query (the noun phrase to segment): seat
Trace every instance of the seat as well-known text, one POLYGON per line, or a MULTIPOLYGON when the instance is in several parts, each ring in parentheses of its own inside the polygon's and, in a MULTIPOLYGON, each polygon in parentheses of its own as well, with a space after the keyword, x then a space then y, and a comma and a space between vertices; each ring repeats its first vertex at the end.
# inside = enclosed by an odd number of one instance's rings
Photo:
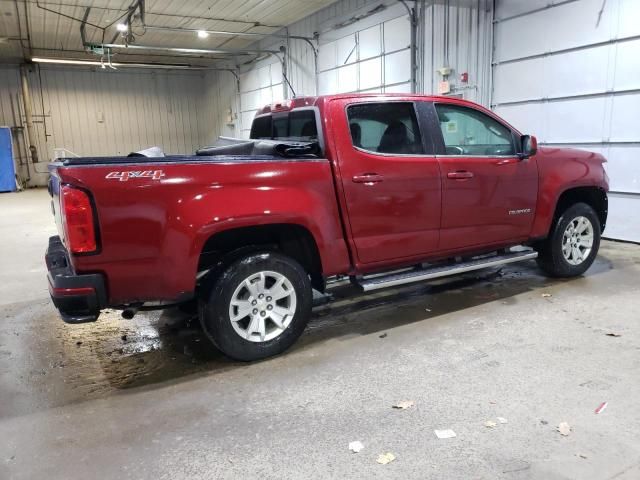
POLYGON ((381 138, 377 151, 383 153, 409 153, 410 148, 408 134, 406 125, 399 121, 394 121, 386 128, 381 138))
POLYGON ((361 128, 359 124, 355 123, 350 123, 349 128, 350 126, 350 131, 353 145, 360 148, 362 147, 361 142, 361 128))

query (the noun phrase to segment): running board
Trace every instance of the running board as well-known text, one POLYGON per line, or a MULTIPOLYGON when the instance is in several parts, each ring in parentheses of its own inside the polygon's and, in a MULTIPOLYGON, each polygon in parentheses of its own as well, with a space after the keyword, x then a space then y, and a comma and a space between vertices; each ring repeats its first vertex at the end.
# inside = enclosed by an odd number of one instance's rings
POLYGON ((536 258, 539 254, 534 251, 504 253, 496 256, 487 257, 449 265, 439 266, 418 270, 405 271, 388 275, 362 279, 357 283, 365 292, 399 285, 444 277, 472 271, 536 258))

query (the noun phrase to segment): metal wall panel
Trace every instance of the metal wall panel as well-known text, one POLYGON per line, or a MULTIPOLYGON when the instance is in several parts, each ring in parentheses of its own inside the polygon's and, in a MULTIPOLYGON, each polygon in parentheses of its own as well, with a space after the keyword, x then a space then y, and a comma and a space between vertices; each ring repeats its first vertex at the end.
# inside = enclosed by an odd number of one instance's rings
POLYGON ((559 3, 547 0, 508 0, 499 2, 496 7, 496 19, 502 19, 522 14, 545 7, 550 4, 559 3))
POLYGON ((284 98, 282 71, 280 63, 265 64, 257 68, 251 69, 246 71, 240 75, 240 133, 242 137, 248 138, 252 121, 257 110, 263 106, 271 104, 284 98))
MULTIPOLYGON (((82 156, 105 155, 122 155, 154 145, 160 146, 168 153, 189 153, 209 142, 219 125, 208 122, 214 118, 200 113, 207 102, 207 90, 203 73, 137 70, 111 71, 46 67, 38 74, 35 68, 29 75, 38 150, 41 162, 35 167, 40 173, 34 174, 32 166, 32 184, 46 184, 46 162, 54 157, 54 149, 63 148, 82 156)), ((17 67, 0 68, 3 86, 0 107, 0 124, 11 126, 23 126, 24 122, 21 96, 19 92, 19 71, 17 67)), ((25 143, 24 136, 17 140, 23 150, 25 143)), ((19 173, 25 178, 27 172, 22 168, 19 173)), ((25 153, 21 152, 21 159, 24 164, 25 153)))
POLYGON ((640 241, 640 129, 638 125, 640 106, 640 28, 640 3, 635 0, 576 0, 531 8, 532 12, 516 12, 521 6, 515 6, 508 0, 499 0, 497 7, 498 20, 495 26, 494 87, 492 103, 497 111, 523 132, 537 135, 543 143, 581 148, 602 153, 609 160, 605 166, 610 178, 610 215, 606 235, 613 238, 640 241))
MULTIPOLYGON (((289 53, 287 65, 288 77, 297 95, 316 95, 350 91, 375 92, 410 92, 410 30, 405 8, 399 2, 390 0, 341 0, 289 26, 287 30, 290 35, 312 36, 319 31, 318 75, 315 74, 314 56, 310 46, 301 40, 264 39, 254 44, 255 48, 277 49, 285 44, 289 53), (372 16, 367 13, 382 3, 386 8, 372 16), (351 67, 355 62, 357 69, 351 67)), ((423 93, 434 93, 441 78, 436 69, 445 66, 451 67, 453 72, 449 79, 455 93, 488 106, 490 98, 491 72, 490 64, 492 29, 492 0, 480 0, 458 4, 452 1, 448 8, 443 2, 427 5, 424 24, 423 67, 423 93), (469 81, 463 84, 458 77, 463 72, 468 73, 469 81), (448 28, 444 29, 446 19, 448 28)), ((278 61, 273 56, 241 67, 243 74, 242 84, 251 78, 246 75, 267 65, 276 65, 278 61)), ((243 129, 246 135, 248 127, 245 122, 243 129)), ((243 86, 243 91, 251 89, 243 86)))
POLYGON ((479 0, 470 7, 457 7, 440 4, 435 4, 427 8, 425 22, 424 77, 424 92, 437 93, 437 85, 443 78, 438 72, 439 67, 450 67, 453 73, 448 78, 454 95, 461 95, 466 99, 488 106, 490 102, 491 82, 492 18, 493 20, 492 0, 479 0), (460 82, 460 73, 468 72, 468 83, 460 82))

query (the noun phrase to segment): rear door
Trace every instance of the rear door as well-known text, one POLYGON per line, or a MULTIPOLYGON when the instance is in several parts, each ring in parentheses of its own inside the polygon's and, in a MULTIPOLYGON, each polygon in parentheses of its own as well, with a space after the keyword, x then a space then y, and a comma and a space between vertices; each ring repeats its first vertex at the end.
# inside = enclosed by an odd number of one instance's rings
POLYGON ((440 169, 434 153, 433 141, 422 123, 424 103, 409 101, 378 101, 374 99, 366 102, 340 99, 332 101, 332 119, 344 204, 348 213, 347 225, 351 234, 350 242, 357 255, 358 263, 374 265, 399 259, 423 256, 438 249, 441 195, 440 169))
POLYGON ((517 157, 519 138, 512 130, 497 119, 478 109, 464 105, 443 102, 434 104, 432 114, 439 127, 434 129, 437 133, 435 139, 442 176, 442 228, 440 240, 440 251, 467 247, 521 241, 528 237, 534 219, 538 187, 538 174, 535 156, 527 159, 517 157))

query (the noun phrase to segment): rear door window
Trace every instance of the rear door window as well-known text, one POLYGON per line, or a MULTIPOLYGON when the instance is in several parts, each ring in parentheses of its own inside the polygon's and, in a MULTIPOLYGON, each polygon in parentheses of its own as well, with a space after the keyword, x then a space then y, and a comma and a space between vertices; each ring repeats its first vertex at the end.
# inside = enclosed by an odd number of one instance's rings
POLYGON ((347 109, 348 122, 353 146, 371 152, 389 154, 424 154, 424 149, 413 102, 386 102, 384 103, 369 103, 350 105, 347 109))

